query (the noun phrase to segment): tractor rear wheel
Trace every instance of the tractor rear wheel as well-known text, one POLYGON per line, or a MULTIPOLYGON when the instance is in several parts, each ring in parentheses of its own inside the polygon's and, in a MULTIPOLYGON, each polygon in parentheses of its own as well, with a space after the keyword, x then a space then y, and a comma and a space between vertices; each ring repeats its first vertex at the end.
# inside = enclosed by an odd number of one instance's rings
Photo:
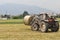
POLYGON ((48 30, 48 23, 42 22, 41 21, 40 31, 43 32, 47 32, 48 30))
POLYGON ((52 32, 57 32, 59 29, 59 22, 55 22, 55 26, 54 24, 53 27, 51 29, 52 32))

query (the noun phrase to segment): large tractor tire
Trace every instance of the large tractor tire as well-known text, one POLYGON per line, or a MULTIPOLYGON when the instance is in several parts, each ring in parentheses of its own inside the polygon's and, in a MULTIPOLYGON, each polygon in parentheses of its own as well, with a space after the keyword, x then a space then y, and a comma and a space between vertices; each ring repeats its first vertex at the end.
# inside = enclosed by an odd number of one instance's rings
POLYGON ((40 31, 43 32, 47 32, 48 30, 48 23, 42 21, 40 25, 40 31))
POLYGON ((59 29, 59 22, 55 22, 55 26, 54 24, 53 27, 51 29, 52 32, 57 32, 59 29))
POLYGON ((35 23, 34 22, 31 26, 31 30, 34 31, 38 31, 39 29, 39 25, 35 23))

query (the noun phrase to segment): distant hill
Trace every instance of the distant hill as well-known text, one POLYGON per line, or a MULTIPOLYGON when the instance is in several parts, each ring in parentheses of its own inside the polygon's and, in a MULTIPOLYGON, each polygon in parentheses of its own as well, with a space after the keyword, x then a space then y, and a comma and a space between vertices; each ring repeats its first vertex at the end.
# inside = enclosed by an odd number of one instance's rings
POLYGON ((49 12, 53 12, 50 10, 44 9, 36 6, 32 6, 19 4, 3 4, 5 5, 0 5, 0 14, 5 14, 16 15, 21 14, 25 11, 28 11, 30 15, 31 14, 33 13, 34 14, 39 13, 44 11, 49 12))

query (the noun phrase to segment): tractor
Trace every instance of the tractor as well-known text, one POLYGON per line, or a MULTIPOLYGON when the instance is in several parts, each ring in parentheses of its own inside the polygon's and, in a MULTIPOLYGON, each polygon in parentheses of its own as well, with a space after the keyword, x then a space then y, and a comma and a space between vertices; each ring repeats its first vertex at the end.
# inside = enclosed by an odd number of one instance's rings
POLYGON ((49 14, 45 13, 44 14, 34 15, 26 15, 24 18, 24 24, 27 25, 31 26, 31 30, 36 31, 40 30, 42 32, 48 32, 49 30, 49 29, 53 32, 57 32, 59 29, 59 23, 57 19, 53 16, 49 16, 49 14))

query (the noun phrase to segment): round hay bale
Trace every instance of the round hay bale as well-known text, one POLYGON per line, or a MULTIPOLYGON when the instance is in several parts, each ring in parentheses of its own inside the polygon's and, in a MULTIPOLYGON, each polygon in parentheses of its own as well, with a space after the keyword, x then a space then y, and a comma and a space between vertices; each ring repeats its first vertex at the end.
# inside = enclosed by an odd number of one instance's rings
POLYGON ((24 23, 25 25, 29 25, 32 19, 32 16, 30 15, 28 15, 24 17, 24 23))

